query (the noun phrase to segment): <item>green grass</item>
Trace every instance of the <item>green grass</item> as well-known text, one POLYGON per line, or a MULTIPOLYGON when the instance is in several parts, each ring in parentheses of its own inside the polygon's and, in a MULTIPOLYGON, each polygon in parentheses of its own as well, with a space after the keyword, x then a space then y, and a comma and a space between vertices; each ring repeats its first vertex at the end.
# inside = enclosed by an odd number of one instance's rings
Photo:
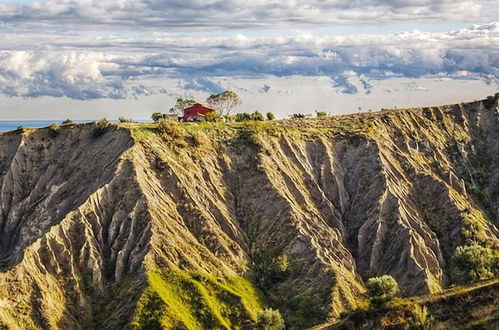
POLYGON ((198 329, 238 329, 250 327, 256 319, 258 312, 262 311, 264 306, 263 301, 259 293, 250 282, 241 277, 223 278, 217 277, 203 273, 183 271, 157 271, 148 273, 148 280, 149 286, 144 292, 138 303, 132 324, 135 329, 173 328, 198 329))

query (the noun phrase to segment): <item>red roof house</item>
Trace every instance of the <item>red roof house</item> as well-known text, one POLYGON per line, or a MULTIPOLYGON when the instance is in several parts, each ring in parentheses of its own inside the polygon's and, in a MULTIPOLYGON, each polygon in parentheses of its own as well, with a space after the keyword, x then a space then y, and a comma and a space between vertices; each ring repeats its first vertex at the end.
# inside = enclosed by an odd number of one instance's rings
POLYGON ((183 110, 184 115, 183 116, 183 121, 197 121, 200 117, 204 117, 206 114, 215 112, 215 109, 210 108, 203 105, 204 104, 197 103, 192 106, 183 110))

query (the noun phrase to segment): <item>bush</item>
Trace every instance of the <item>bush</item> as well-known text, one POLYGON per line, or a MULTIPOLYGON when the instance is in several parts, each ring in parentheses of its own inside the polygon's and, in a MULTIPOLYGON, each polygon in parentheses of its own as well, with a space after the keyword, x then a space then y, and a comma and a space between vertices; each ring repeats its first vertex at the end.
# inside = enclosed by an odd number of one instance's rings
POLYGON ((257 284, 263 289, 267 289, 276 283, 280 281, 286 277, 289 266, 288 256, 282 253, 278 254, 274 251, 268 251, 270 252, 256 254, 254 258, 254 263, 253 267, 257 276, 258 280, 257 284))
POLYGON ((179 139, 185 136, 185 131, 180 125, 178 122, 169 120, 162 120, 157 124, 157 128, 160 133, 164 136, 169 138, 169 140, 174 140, 179 139))
POLYGON ((255 112, 251 114, 250 118, 252 119, 250 120, 257 121, 264 121, 264 117, 263 114, 258 111, 255 111, 255 112))
POLYGON ((123 117, 119 117, 118 119, 120 123, 130 123, 135 122, 132 119, 123 117))
POLYGON ((207 113, 204 117, 203 121, 208 122, 218 122, 222 121, 222 116, 215 112, 210 112, 212 113, 207 113))
POLYGON ((73 121, 69 119, 65 119, 67 120, 62 121, 61 125, 62 123, 62 125, 73 124, 73 121))
POLYGON ((459 272, 464 275, 464 282, 472 282, 493 277, 499 275, 499 252, 479 245, 475 243, 475 244, 467 246, 461 246, 457 247, 453 257, 453 261, 459 272))
POLYGON ((49 132, 50 136, 54 138, 58 136, 60 133, 60 126, 56 124, 53 124, 49 126, 49 132))
POLYGON ((266 115, 267 120, 270 121, 275 120, 275 116, 272 112, 268 112, 266 115))
POLYGON ((384 275, 380 277, 374 277, 369 279, 366 284, 367 294, 372 305, 377 307, 382 306, 394 298, 398 291, 398 286, 396 280, 392 276, 388 275, 384 275))
POLYGON ((328 114, 324 111, 316 111, 316 116, 319 118, 326 117, 327 115, 328 114))
POLYGON ((284 321, 279 311, 280 310, 266 309, 259 313, 255 327, 256 329, 267 330, 281 330, 285 328, 284 321))
POLYGON ((96 138, 101 136, 106 133, 109 128, 111 125, 111 124, 106 118, 102 118, 101 120, 96 123, 94 123, 94 127, 93 136, 96 138))
POLYGON ((291 115, 291 119, 302 119, 306 117, 304 114, 300 113, 296 113, 291 115))
POLYGON ((250 121, 251 119, 251 114, 250 114, 246 112, 241 112, 243 113, 237 113, 235 116, 235 121, 238 122, 250 121))
POLYGON ((159 112, 155 112, 151 115, 151 119, 155 122, 156 122, 160 121, 163 117, 163 114, 159 112))

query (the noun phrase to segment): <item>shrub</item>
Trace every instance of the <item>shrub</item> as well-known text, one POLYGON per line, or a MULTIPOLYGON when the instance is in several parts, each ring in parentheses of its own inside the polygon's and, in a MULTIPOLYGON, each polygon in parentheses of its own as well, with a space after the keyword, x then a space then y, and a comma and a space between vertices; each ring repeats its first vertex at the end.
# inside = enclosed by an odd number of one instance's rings
POLYGON ((272 112, 268 112, 266 115, 267 120, 270 121, 275 120, 275 116, 272 112))
POLYGON ((111 125, 109 121, 105 118, 102 118, 101 120, 96 123, 94 123, 94 127, 93 136, 96 138, 101 136, 106 133, 109 128, 111 125))
POLYGON ((382 306, 393 299, 397 293, 398 287, 396 280, 392 276, 388 275, 384 275, 380 277, 373 277, 368 280, 366 284, 367 294, 372 305, 377 307, 382 306))
POLYGON ((280 310, 266 309, 259 313, 255 327, 256 329, 267 330, 281 330, 285 328, 284 321, 279 311, 280 310))
POLYGON ((291 119, 302 119, 306 117, 305 114, 300 113, 296 113, 291 115, 291 119))
POLYGON ((476 244, 465 246, 460 246, 456 248, 453 258, 453 261, 459 272, 464 275, 464 282, 471 282, 488 278, 499 275, 499 252, 479 245, 475 243, 476 244))
POLYGON ((157 124, 157 128, 160 133, 167 137, 171 140, 173 140, 181 138, 185 136, 185 131, 180 125, 178 122, 169 120, 162 120, 157 124))
POLYGON ((73 121, 69 119, 65 119, 67 120, 62 121, 61 125, 62 123, 62 125, 73 124, 73 121))
POLYGON ((130 123, 135 122, 132 119, 123 117, 119 117, 118 119, 120 123, 130 123))
POLYGON ((250 120, 257 121, 264 121, 264 117, 263 114, 258 111, 255 111, 255 112, 251 114, 250 118, 252 119, 250 120))
POLYGON ((289 266, 288 256, 282 253, 278 254, 274 251, 268 251, 270 252, 256 254, 254 258, 254 262, 253 267, 257 276, 258 280, 258 285, 263 289, 268 289, 274 284, 284 279, 287 273, 289 266))
POLYGON ((234 115, 225 115, 224 118, 226 122, 234 122, 236 118, 236 116, 234 115))
POLYGON ((250 114, 246 112, 241 112, 243 113, 237 113, 235 116, 235 121, 238 122, 250 121, 251 119, 251 114, 250 114))
POLYGON ((53 124, 49 126, 49 132, 50 136, 54 138, 58 136, 60 133, 60 126, 56 124, 53 124))
POLYGON ((222 116, 215 112, 210 112, 212 113, 207 113, 204 117, 203 121, 208 122, 218 122, 222 121, 222 116))
POLYGON ((155 122, 156 122, 160 121, 163 117, 163 114, 159 112, 155 112, 151 115, 151 119, 155 122))
POLYGON ((327 115, 328 114, 324 111, 316 111, 316 116, 319 118, 326 117, 327 115))
POLYGON ((416 304, 412 306, 411 316, 408 317, 404 325, 404 329, 423 330, 431 329, 433 322, 433 318, 429 315, 427 307, 416 304))

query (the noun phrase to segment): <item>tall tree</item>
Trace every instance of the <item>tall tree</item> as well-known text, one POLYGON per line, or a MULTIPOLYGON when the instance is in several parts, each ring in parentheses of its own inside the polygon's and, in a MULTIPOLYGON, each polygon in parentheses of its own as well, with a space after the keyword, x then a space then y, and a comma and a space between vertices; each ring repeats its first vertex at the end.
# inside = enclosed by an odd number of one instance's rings
POLYGON ((219 114, 223 116, 232 114, 235 110, 242 102, 238 95, 232 91, 225 91, 219 94, 214 94, 208 97, 206 101, 209 106, 215 109, 219 114))
POLYGON ((191 99, 178 98, 175 104, 169 111, 170 113, 180 115, 178 116, 183 116, 183 110, 187 108, 192 106, 197 103, 195 100, 191 99))

